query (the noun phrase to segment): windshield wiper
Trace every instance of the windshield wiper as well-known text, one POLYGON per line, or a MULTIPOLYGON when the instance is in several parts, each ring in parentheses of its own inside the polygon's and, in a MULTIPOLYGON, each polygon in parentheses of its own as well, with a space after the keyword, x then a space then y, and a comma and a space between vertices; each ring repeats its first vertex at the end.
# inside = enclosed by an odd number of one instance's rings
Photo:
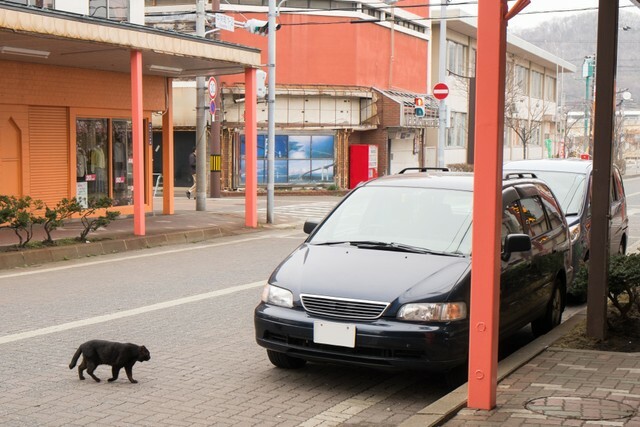
POLYGON ((400 243, 376 241, 361 240, 353 241, 329 241, 317 243, 311 243, 320 246, 324 245, 328 246, 332 245, 347 244, 360 248, 369 249, 377 249, 422 254, 432 254, 446 256, 462 257, 464 255, 460 253, 442 252, 400 243))

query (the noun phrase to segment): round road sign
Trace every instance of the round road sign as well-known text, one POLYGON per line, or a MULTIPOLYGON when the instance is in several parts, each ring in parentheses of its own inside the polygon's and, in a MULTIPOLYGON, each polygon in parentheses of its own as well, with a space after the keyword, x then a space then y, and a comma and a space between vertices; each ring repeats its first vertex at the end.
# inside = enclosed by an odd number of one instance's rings
POLYGON ((449 89, 445 82, 443 83, 441 82, 436 84, 433 89, 433 94, 436 99, 441 100, 446 99, 449 93, 449 89))
POLYGON ((209 78, 208 83, 208 89, 209 95, 212 100, 215 99, 217 92, 217 84, 216 80, 213 76, 209 78))

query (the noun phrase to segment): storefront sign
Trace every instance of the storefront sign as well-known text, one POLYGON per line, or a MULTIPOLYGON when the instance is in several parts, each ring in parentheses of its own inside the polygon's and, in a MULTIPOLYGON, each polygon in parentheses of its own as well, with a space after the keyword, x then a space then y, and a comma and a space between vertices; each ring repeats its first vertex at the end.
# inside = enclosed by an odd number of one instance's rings
POLYGON ((88 208, 88 186, 87 182, 77 182, 76 185, 76 198, 79 204, 84 208, 88 208))

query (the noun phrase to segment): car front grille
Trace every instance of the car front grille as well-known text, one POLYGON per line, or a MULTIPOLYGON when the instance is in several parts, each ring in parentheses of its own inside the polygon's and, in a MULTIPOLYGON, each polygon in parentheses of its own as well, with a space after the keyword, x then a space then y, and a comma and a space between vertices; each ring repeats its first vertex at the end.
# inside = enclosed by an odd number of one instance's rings
POLYGON ((364 320, 372 320, 380 317, 390 303, 372 301, 345 299, 303 294, 301 297, 302 305, 307 312, 315 314, 345 319, 364 320))

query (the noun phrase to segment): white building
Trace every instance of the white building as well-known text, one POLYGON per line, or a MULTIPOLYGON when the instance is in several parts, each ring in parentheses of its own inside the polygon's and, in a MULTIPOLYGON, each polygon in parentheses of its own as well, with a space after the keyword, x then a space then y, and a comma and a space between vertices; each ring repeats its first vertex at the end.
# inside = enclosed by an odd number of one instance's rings
MULTIPOLYGON (((574 65, 515 36, 507 35, 504 156, 504 161, 526 158, 532 159, 554 157, 560 153, 562 145, 559 130, 558 102, 562 88, 558 77, 563 73, 577 71, 574 65)), ((439 49, 440 29, 439 10, 434 8, 431 15, 435 18, 432 22, 433 42, 431 46, 431 70, 429 80, 432 88, 437 82, 443 81, 449 86, 450 92, 446 100, 448 115, 444 155, 444 165, 473 163, 473 110, 469 104, 474 95, 475 72, 477 41, 477 19, 468 17, 473 14, 457 9, 447 8, 446 31, 446 65, 447 74, 444 78, 438 75, 440 53, 439 49)), ((437 129, 428 129, 429 149, 435 152, 438 140, 437 129)), ((426 157, 431 161, 430 166, 435 166, 436 155, 426 157)))

